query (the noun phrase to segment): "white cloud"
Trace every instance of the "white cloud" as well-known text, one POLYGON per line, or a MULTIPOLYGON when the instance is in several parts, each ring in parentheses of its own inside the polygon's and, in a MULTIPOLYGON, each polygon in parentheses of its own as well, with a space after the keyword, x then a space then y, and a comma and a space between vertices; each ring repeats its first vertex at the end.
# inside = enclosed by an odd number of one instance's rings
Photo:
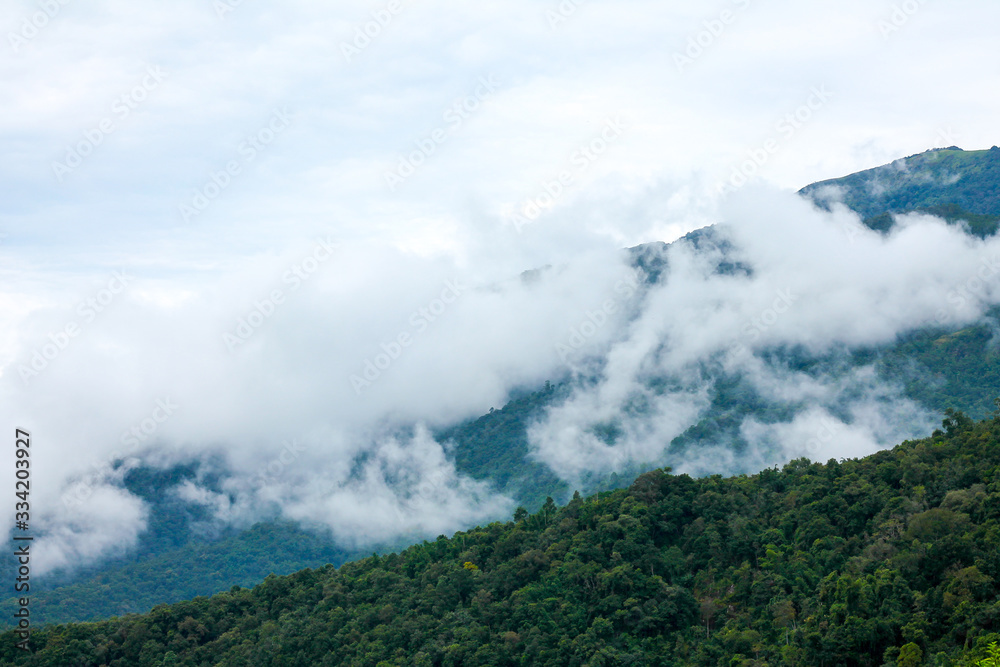
MULTIPOLYGON (((748 186, 723 203, 726 225, 715 230, 715 249, 703 243, 698 253, 685 243, 670 248, 667 276, 644 296, 641 312, 614 341, 596 368, 597 382, 580 385, 565 403, 552 408, 530 432, 536 456, 566 479, 577 480, 582 473, 622 469, 634 463, 667 463, 682 471, 748 471, 799 455, 802 443, 828 422, 831 435, 815 452, 824 456, 858 456, 929 432, 935 417, 903 397, 899 388, 882 385, 869 366, 846 371, 835 364, 808 371, 792 370, 774 350, 836 359, 852 349, 893 344, 899 335, 927 326, 959 326, 979 320, 989 305, 1000 303, 1000 239, 980 241, 930 216, 906 216, 888 237, 863 228, 857 216, 838 206, 829 214, 794 194, 748 186), (741 378, 764 402, 793 411, 791 423, 762 424, 755 417, 746 419, 740 433, 752 450, 738 456, 669 451, 671 440, 702 419, 708 407, 712 384, 724 374, 741 378), (596 434, 613 423, 618 434, 609 441, 596 434), (717 271, 721 260, 741 265, 734 271, 717 271)), ((697 448, 727 447, 734 442, 700 442, 697 448)))

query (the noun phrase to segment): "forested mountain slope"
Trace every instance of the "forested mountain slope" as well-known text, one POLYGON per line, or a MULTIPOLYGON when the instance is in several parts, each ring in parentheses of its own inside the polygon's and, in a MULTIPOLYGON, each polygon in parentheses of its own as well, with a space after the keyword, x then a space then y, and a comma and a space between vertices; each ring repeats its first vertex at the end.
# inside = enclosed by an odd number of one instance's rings
POLYGON ((752 476, 692 478, 659 470, 644 474, 627 488, 587 499, 576 497, 562 509, 548 502, 540 512, 416 545, 400 553, 268 579, 259 586, 154 609, 150 614, 101 622, 52 627, 33 634, 34 655, 18 651, 11 631, 0 637, 1 664, 65 665, 626 665, 853 666, 963 664, 962 648, 982 647, 1000 631, 1000 417, 977 423, 954 412, 931 438, 902 444, 863 459, 812 463, 803 459, 752 476))
POLYGON ((889 164, 840 178, 822 181, 803 188, 801 193, 820 202, 839 200, 856 212, 873 229, 887 230, 893 223, 891 215, 915 211, 924 212, 956 222, 964 220, 975 235, 984 236, 996 233, 1000 219, 1000 148, 994 146, 991 150, 965 151, 955 147, 924 152, 889 164))

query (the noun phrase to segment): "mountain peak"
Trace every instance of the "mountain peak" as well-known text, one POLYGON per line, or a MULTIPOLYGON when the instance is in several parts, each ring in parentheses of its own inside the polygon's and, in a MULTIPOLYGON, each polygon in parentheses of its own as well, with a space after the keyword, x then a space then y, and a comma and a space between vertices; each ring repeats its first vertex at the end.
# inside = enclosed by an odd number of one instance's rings
POLYGON ((965 222, 973 234, 983 237, 996 233, 1000 219, 1000 191, 995 187, 1000 178, 1000 149, 966 151, 956 146, 936 148, 840 178, 821 181, 805 187, 800 192, 825 209, 835 202, 843 203, 859 214, 868 226, 879 231, 886 231, 894 225, 893 215, 917 212, 937 215, 954 223, 965 222))

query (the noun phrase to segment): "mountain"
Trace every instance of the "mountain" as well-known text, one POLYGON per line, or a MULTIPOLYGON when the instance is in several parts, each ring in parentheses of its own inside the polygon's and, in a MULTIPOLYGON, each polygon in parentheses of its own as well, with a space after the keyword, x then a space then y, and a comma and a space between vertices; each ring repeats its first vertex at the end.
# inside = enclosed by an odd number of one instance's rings
POLYGON ((539 512, 457 533, 392 554, 267 579, 251 590, 239 589, 102 622, 47 627, 32 635, 33 655, 18 650, 12 630, 0 635, 0 661, 5 665, 359 665, 390 666, 625 665, 761 667, 971 665, 1000 632, 1000 414, 979 423, 952 411, 933 435, 860 459, 812 463, 803 458, 750 476, 693 478, 659 469, 642 475, 627 488, 585 499, 575 496, 563 509, 548 501, 539 512))
MULTIPOLYGON (((992 396, 1000 396, 1000 352, 995 343, 995 334, 1000 326, 999 308, 982 324, 955 330, 929 327, 910 334, 890 346, 857 350, 851 355, 850 368, 873 364, 881 379, 902 383, 905 396, 942 415, 949 409, 964 411, 976 418, 984 418, 993 411, 992 396)), ((440 439, 453 441, 456 464, 460 472, 475 478, 495 481, 501 490, 512 493, 528 508, 537 510, 548 496, 566 498, 572 490, 543 465, 529 458, 528 428, 545 408, 556 403, 569 392, 568 384, 561 384, 519 396, 501 409, 437 433, 440 439)), ((738 378, 719 377, 715 386, 712 405, 705 415, 676 439, 674 446, 679 449, 706 438, 728 433, 733 438, 742 418, 751 414, 762 415, 782 408, 770 404, 738 378)), ((593 492, 623 487, 632 481, 628 474, 593 478, 588 490, 593 492)), ((793 361, 798 369, 809 371, 833 360, 800 358, 793 361)))
POLYGON ((894 225, 893 215, 915 212, 931 214, 955 223, 964 221, 974 235, 982 237, 996 233, 1000 219, 1000 149, 994 146, 991 150, 964 151, 956 147, 933 150, 898 160, 886 165, 840 178, 813 183, 800 192, 822 204, 840 201, 859 214, 868 227, 885 232, 894 225))
MULTIPOLYGON (((901 394, 941 416, 949 409, 961 410, 977 418, 985 418, 993 409, 991 397, 1000 395, 1000 369, 996 335, 1000 330, 1000 309, 991 310, 979 324, 959 328, 933 323, 899 337, 893 344, 816 355, 797 350, 774 350, 773 355, 792 371, 846 375, 850 370, 872 365, 881 381, 901 385, 901 394)), ((918 211, 967 225, 969 233, 982 237, 994 234, 1000 221, 1000 147, 988 150, 966 151, 956 148, 932 150, 880 167, 808 186, 799 193, 826 208, 834 200, 843 202, 858 214, 869 227, 885 232, 895 224, 893 216, 918 211)), ((503 408, 435 434, 439 439, 455 441, 454 454, 458 470, 477 479, 489 479, 530 509, 539 508, 547 495, 566 500, 570 486, 554 477, 552 471, 529 458, 528 427, 548 408, 566 399, 574 387, 589 380, 559 378, 558 382, 532 392, 523 392, 503 408)), ((710 368, 705 370, 713 379, 711 405, 700 420, 674 440, 670 449, 676 454, 705 438, 725 439, 740 447, 739 426, 748 415, 770 420, 788 415, 795 406, 773 403, 748 384, 745 378, 710 368)), ((694 231, 673 244, 651 243, 629 249, 630 264, 644 277, 643 290, 662 284, 672 249, 686 243, 698 252, 723 251, 715 270, 724 275, 750 270, 728 256, 733 250, 709 228, 694 231)), ((579 488, 590 493, 626 485, 643 470, 640 465, 622 475, 584 478, 579 488)))
MULTIPOLYGON (((87 621, 146 611, 163 602, 190 599, 209 591, 214 592, 226 590, 233 586, 252 586, 274 573, 288 574, 306 568, 331 563, 337 565, 361 557, 362 553, 346 551, 338 547, 328 538, 305 530, 289 522, 259 523, 247 530, 213 541, 192 540, 180 546, 103 565, 77 580, 62 585, 32 586, 32 598, 38 623, 72 620, 87 621)), ((3 605, 2 612, 9 619, 17 609, 16 601, 10 600, 3 605)))
MULTIPOLYGON (((203 507, 184 502, 169 491, 185 480, 198 477, 211 487, 218 468, 211 462, 194 461, 170 470, 138 468, 124 476, 123 486, 149 503, 151 522, 137 549, 94 567, 47 577, 35 597, 37 623, 107 618, 124 610, 146 611, 156 604, 221 592, 233 585, 251 585, 271 573, 288 574, 302 568, 344 563, 364 554, 336 545, 328 536, 267 520, 246 533, 215 525, 203 507), (288 537, 281 549, 274 548, 281 535, 288 537)), ((566 373, 538 386, 523 387, 512 394, 506 404, 476 418, 441 426, 434 431, 460 474, 487 482, 532 512, 540 510, 549 496, 564 505, 576 489, 587 495, 626 487, 642 473, 698 455, 705 443, 716 443, 734 455, 712 459, 716 471, 737 474, 765 467, 737 457, 753 449, 744 427, 747 422, 768 426, 786 422, 807 411, 804 401, 797 395, 779 400, 761 391, 745 372, 735 371, 717 359, 707 359, 695 370, 707 385, 706 406, 696 422, 668 441, 663 455, 621 466, 616 471, 584 474, 570 484, 533 456, 529 428, 600 377, 602 359, 582 373, 566 373)), ((883 345, 811 352, 798 348, 769 348, 761 361, 781 373, 837 386, 864 372, 897 393, 876 400, 889 409, 907 400, 937 416, 952 408, 980 420, 992 413, 992 398, 1000 395, 1000 367, 996 334, 1000 329, 1000 310, 992 310, 978 324, 951 326, 930 322, 883 345)), ((895 224, 892 216, 909 211, 951 211, 953 220, 965 219, 972 233, 985 234, 982 220, 1000 215, 1000 149, 984 151, 934 150, 847 177, 810 185, 801 193, 826 207, 837 197, 864 217, 871 227, 885 231, 895 224)), ((753 271, 713 228, 705 228, 672 244, 652 243, 626 250, 630 265, 638 272, 640 296, 666 284, 672 254, 685 246, 712 258, 717 275, 740 276, 753 271)), ((611 445, 623 436, 622 419, 599 424, 588 433, 611 445)), ((670 391, 675 379, 653 373, 645 378, 651 397, 670 391)), ((365 553, 398 551, 410 543, 403 541, 368 548, 365 553)), ((10 625, 16 599, 0 604, 5 624, 10 625)), ((632 417, 646 418, 655 410, 641 404, 632 407, 632 417)), ((831 404, 830 413, 850 417, 843 404, 831 404)))
MULTIPOLYGON (((194 479, 203 466, 188 463, 163 470, 146 467, 132 469, 123 477, 123 486, 146 502, 149 508, 148 529, 136 550, 97 565, 68 572, 56 572, 32 582, 32 596, 37 623, 92 620, 147 611, 157 604, 182 600, 226 590, 235 585, 251 586, 271 574, 289 574, 307 567, 317 567, 329 563, 340 564, 372 553, 372 549, 360 551, 341 548, 327 535, 307 530, 293 523, 277 520, 260 523, 243 530, 217 525, 205 507, 185 502, 169 491, 186 481, 194 479)), ((0 602, 0 612, 8 626, 18 606, 16 597, 0 602)), ((17 568, 11 551, 3 557, 9 571, 17 568)))

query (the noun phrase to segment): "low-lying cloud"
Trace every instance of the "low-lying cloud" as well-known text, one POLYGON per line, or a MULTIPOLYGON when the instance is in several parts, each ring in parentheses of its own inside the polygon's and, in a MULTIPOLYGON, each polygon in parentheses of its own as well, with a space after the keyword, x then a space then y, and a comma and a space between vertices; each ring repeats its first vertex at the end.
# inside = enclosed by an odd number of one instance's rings
POLYGON ((659 283, 647 286, 622 252, 592 252, 572 261, 524 272, 494 266, 477 272, 445 255, 426 257, 371 243, 339 242, 324 236, 237 262, 167 272, 152 266, 121 266, 128 278, 93 317, 83 318, 78 307, 106 291, 114 273, 80 274, 73 289, 26 269, 21 289, 4 292, 11 329, 2 351, 2 418, 33 431, 33 501, 40 571, 95 561, 129 548, 145 528, 148 507, 121 485, 125 471, 142 465, 161 469, 198 460, 216 477, 190 479, 168 490, 174 497, 205 509, 219 525, 245 526, 260 518, 281 517, 329 530, 342 545, 358 546, 429 537, 508 515, 516 501, 460 474, 431 430, 501 407, 512 390, 568 378, 572 391, 529 430, 534 456, 571 483, 652 462, 694 474, 751 471, 804 455, 813 458, 860 456, 929 431, 936 417, 879 379, 872 368, 801 370, 782 360, 788 352, 815 358, 892 342, 902 333, 943 321, 955 326, 977 320, 998 297, 996 277, 981 270, 1000 257, 1000 242, 972 238, 930 216, 906 216, 888 237, 867 230, 843 207, 824 213, 794 194, 747 187, 723 206, 724 224, 693 244, 675 243, 659 283), (742 415, 738 429, 676 449, 670 443, 709 413, 721 377, 737 378, 766 404, 783 408, 778 416, 742 415), (48 362, 33 374, 21 373, 37 350, 48 362), (59 337, 71 321, 80 325, 75 336, 59 337))
MULTIPOLYGON (((557 348, 586 312, 622 295, 614 289, 633 274, 620 252, 598 252, 570 263, 524 273, 476 274, 449 258, 425 258, 376 244, 342 243, 323 237, 230 265, 164 274, 153 267, 127 266, 115 271, 126 276, 93 315, 83 318, 77 307, 105 291, 112 275, 83 275, 70 280, 31 283, 26 269, 23 292, 4 295, 20 306, 7 312, 13 335, 2 351, 2 418, 33 432, 33 515, 38 535, 39 570, 92 560, 126 549, 145 528, 145 504, 122 488, 126 471, 142 466, 164 469, 196 461, 223 481, 190 480, 167 491, 185 502, 203 507, 221 523, 242 527, 259 518, 282 516, 331 530, 340 543, 355 545, 430 537, 511 513, 513 500, 459 474, 428 429, 479 415, 504 403, 511 388, 536 386, 568 370, 557 348)), ((576 350, 585 356, 604 343, 616 325, 609 323, 576 350)))
POLYGON ((857 216, 840 205, 826 213, 795 194, 748 188, 723 204, 724 223, 694 245, 683 241, 669 248, 669 268, 660 282, 644 293, 641 310, 594 366, 599 370, 530 430, 535 456, 567 480, 579 481, 589 473, 623 470, 638 463, 668 464, 685 473, 750 472, 801 456, 819 459, 863 456, 907 438, 928 434, 938 417, 904 396, 901 388, 878 378, 872 366, 844 369, 843 355, 852 350, 893 344, 900 335, 926 326, 959 326, 980 320, 988 306, 1000 302, 1000 240, 975 240, 958 228, 926 215, 902 216, 888 237, 863 227, 857 216), (670 449, 674 438, 709 416, 711 390, 720 379, 735 377, 777 413, 768 422, 755 415, 743 417, 737 433, 725 432, 682 450, 670 449), (787 356, 842 359, 810 372, 790 368, 787 356))

